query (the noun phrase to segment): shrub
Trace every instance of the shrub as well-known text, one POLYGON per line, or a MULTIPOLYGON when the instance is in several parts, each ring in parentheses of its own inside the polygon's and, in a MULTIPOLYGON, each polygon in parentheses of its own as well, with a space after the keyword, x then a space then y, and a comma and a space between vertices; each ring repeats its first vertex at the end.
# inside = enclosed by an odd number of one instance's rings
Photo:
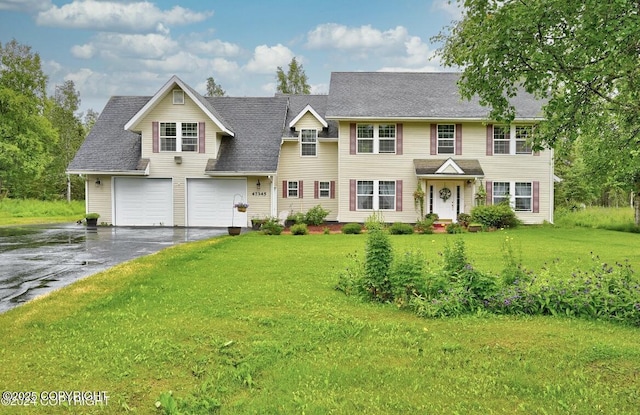
POLYGON ((383 215, 381 212, 374 212, 366 219, 364 227, 367 231, 380 230, 385 230, 386 227, 383 215))
POLYGON ((277 217, 267 217, 261 227, 261 232, 266 235, 280 235, 284 228, 277 217))
POLYGON ((459 213, 457 217, 457 223, 466 228, 469 224, 471 221, 471 215, 466 213, 459 213))
POLYGON ((291 233, 294 235, 306 235, 309 233, 308 229, 307 224, 303 223, 299 223, 294 225, 290 228, 291 233))
POLYGON ((326 210, 320 205, 316 205, 310 209, 304 216, 304 223, 311 225, 321 225, 325 220, 330 211, 326 210))
POLYGON ((414 229, 412 225, 406 223, 398 222, 394 222, 389 228, 389 234, 400 235, 414 234, 414 229))
POLYGON ((362 230, 362 225, 361 225, 357 223, 347 223, 341 228, 341 232, 344 234, 360 234, 362 230))
POLYGON ((446 226, 446 232, 449 234, 458 234, 463 232, 463 229, 461 225, 457 223, 451 223, 446 226))
POLYGON ((301 212, 292 212, 287 216, 286 220, 287 222, 291 222, 294 224, 304 223, 305 221, 305 216, 306 215, 301 212))
POLYGON ((392 249, 388 235, 383 230, 375 229, 369 233, 366 244, 365 254, 364 275, 364 288, 371 299, 381 301, 387 301, 392 299, 391 285, 389 279, 389 272, 393 258, 392 249))
POLYGON ((433 226, 434 220, 430 218, 425 217, 425 218, 416 222, 415 228, 419 233, 424 234, 432 234, 433 232, 433 226))
POLYGON ((404 306, 408 305, 411 299, 418 295, 424 294, 425 290, 425 280, 423 276, 423 272, 426 264, 424 257, 419 253, 415 252, 407 252, 398 258, 394 262, 390 276, 391 289, 392 289, 394 300, 399 306, 404 306))
POLYGON ((477 222, 487 227, 502 228, 514 227, 518 225, 518 221, 514 211, 506 204, 497 204, 499 205, 481 206, 477 206, 472 209, 471 214, 471 219, 473 222, 477 222))

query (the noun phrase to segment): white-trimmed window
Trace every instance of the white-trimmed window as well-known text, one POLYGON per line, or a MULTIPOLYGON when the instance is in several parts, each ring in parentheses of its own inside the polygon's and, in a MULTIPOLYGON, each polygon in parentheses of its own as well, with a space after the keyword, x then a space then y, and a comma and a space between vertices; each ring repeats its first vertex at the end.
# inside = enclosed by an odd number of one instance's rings
POLYGON ((533 187, 532 183, 528 182, 515 182, 515 211, 524 211, 531 212, 533 204, 533 187))
POLYGON ((357 153, 367 153, 371 154, 386 153, 396 153, 396 124, 358 124, 356 129, 357 149, 357 153))
POLYGON ((508 202, 510 199, 510 182, 493 182, 493 199, 492 201, 493 205, 497 205, 506 201, 508 202))
POLYGON ((298 198, 299 196, 299 182, 297 181, 288 181, 287 184, 287 197, 290 198, 298 198))
POLYGON ((396 181, 369 180, 371 181, 357 181, 357 191, 356 195, 357 207, 358 210, 395 210, 396 192, 396 181))
POLYGON ((199 130, 197 122, 185 122, 181 123, 171 122, 161 122, 159 128, 160 150, 170 152, 198 152, 198 136, 199 130))
POLYGON ((531 154, 532 150, 531 145, 531 141, 533 133, 533 128, 530 124, 529 126, 515 126, 515 138, 516 154, 531 154))
POLYGON ((493 204, 495 205, 505 201, 508 201, 515 211, 526 212, 533 212, 533 182, 493 182, 493 204))
POLYGON ((455 154, 455 124, 439 124, 437 127, 437 142, 438 154, 455 154))
POLYGON ((329 181, 320 181, 318 184, 318 196, 321 198, 330 198, 331 196, 331 188, 330 190, 331 185, 329 181))
POLYGON ((317 156, 317 130, 313 129, 302 129, 300 132, 301 156, 311 156, 309 157, 317 156))
POLYGON ((509 127, 502 125, 497 125, 493 127, 493 134, 494 154, 510 154, 510 140, 509 127))
POLYGON ((513 125, 509 126, 503 125, 495 125, 493 128, 493 155, 503 154, 507 155, 522 154, 532 154, 532 149, 531 142, 533 134, 533 125, 513 125))

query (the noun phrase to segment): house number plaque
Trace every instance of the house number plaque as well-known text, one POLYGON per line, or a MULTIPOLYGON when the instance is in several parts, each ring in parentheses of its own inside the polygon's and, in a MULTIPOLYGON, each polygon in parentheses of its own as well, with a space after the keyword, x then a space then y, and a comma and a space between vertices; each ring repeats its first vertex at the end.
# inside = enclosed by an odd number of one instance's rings
POLYGON ((267 196, 267 192, 254 192, 253 191, 252 196, 267 196))

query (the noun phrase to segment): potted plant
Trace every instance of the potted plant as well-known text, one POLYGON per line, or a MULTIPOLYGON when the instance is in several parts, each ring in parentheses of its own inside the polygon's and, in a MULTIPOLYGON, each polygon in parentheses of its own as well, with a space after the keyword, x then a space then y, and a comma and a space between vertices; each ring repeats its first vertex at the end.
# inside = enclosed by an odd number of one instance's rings
POLYGON ((87 213, 85 216, 86 226, 89 227, 93 228, 97 227, 97 223, 98 219, 101 216, 97 213, 92 213, 87 213))
POLYGON ((240 234, 241 232, 241 227, 239 226, 228 226, 228 234, 232 236, 236 236, 240 234))
POLYGON ((239 212, 246 212, 247 209, 249 205, 248 204, 248 203, 243 202, 239 202, 234 205, 234 206, 238 211, 239 212))
POLYGON ((266 221, 266 219, 254 218, 252 218, 251 221, 253 230, 259 230, 266 221))

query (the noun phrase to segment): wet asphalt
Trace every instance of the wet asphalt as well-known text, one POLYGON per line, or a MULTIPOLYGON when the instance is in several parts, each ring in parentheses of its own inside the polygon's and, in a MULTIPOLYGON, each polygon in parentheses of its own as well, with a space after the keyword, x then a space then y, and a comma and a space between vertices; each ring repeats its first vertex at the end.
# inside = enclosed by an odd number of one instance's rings
POLYGON ((37 297, 123 262, 152 253, 177 244, 216 237, 227 233, 227 228, 140 228, 100 227, 91 230, 77 224, 55 224, 51 225, 0 227, 0 313, 4 312, 37 297))

